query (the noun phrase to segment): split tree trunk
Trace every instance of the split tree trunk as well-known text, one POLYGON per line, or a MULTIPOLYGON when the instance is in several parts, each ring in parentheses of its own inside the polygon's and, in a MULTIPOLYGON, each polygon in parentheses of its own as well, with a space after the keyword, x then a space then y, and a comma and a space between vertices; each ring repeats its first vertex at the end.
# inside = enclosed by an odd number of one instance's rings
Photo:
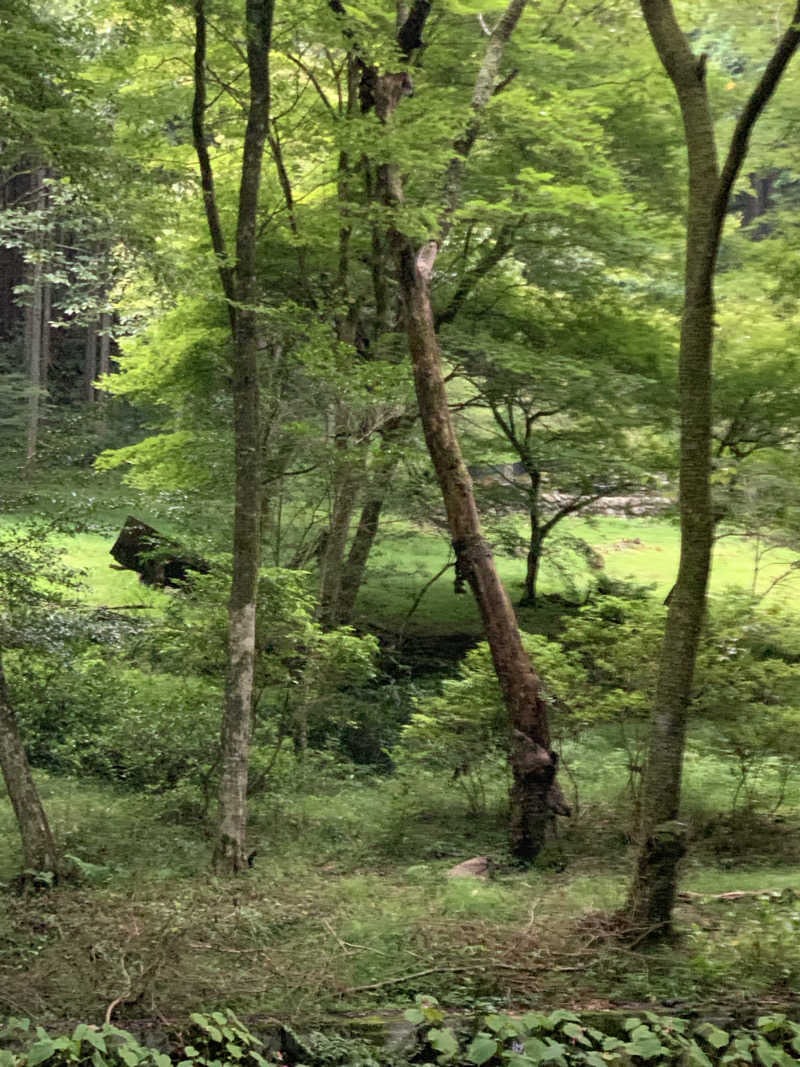
POLYGON ((426 441, 440 486, 455 550, 457 587, 468 583, 476 599, 495 668, 508 711, 512 737, 510 760, 512 770, 510 843, 513 855, 521 862, 531 862, 541 850, 552 813, 570 814, 555 784, 557 758, 551 750, 547 712, 538 678, 523 645, 513 606, 498 575, 489 545, 483 536, 471 482, 451 420, 435 329, 425 260, 415 256, 405 240, 399 251, 401 289, 405 301, 407 331, 415 384, 426 441))
POLYGON ((10 699, 0 656, 0 765, 19 829, 22 843, 23 859, 23 878, 31 878, 43 872, 58 876, 62 869, 62 859, 56 846, 30 768, 10 699))
POLYGON ((670 599, 661 656, 642 797, 639 851, 629 901, 631 921, 660 935, 669 932, 676 891, 678 864, 685 850, 684 826, 678 821, 687 714, 691 699, 694 670, 704 615, 714 529, 711 496, 711 370, 713 349, 714 277, 718 249, 731 190, 745 156, 752 127, 772 94, 800 39, 800 2, 792 21, 739 119, 722 172, 718 169, 714 129, 705 77, 705 56, 695 57, 677 21, 670 0, 641 0, 641 7, 655 48, 674 86, 681 107, 689 164, 689 189, 685 277, 685 300, 681 326, 679 372, 681 430, 679 503, 681 519, 681 551, 678 577, 670 599))
MULTIPOLYGON (((429 288, 438 251, 450 227, 459 197, 465 162, 477 138, 482 115, 495 87, 505 47, 524 9, 526 0, 511 0, 490 37, 472 96, 472 116, 464 133, 454 145, 455 153, 445 178, 444 207, 438 234, 417 250, 406 236, 394 230, 389 234, 396 259, 417 399, 426 441, 442 493, 456 556, 456 587, 459 592, 467 582, 474 593, 509 716, 511 738, 510 763, 512 769, 510 846, 515 859, 527 863, 534 859, 542 847, 553 812, 570 814, 556 782, 557 755, 551 751, 547 711, 538 677, 523 646, 513 607, 496 571, 491 551, 482 533, 470 477, 465 466, 450 415, 429 288)), ((384 167, 384 196, 388 204, 398 206, 403 200, 402 182, 394 168, 384 167)))

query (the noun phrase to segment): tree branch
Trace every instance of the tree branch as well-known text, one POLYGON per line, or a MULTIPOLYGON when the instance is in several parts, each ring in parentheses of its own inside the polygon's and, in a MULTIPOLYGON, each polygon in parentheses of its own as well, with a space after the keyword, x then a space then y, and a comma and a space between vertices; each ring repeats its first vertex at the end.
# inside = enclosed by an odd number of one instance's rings
POLYGON ((790 24, 776 48, 761 78, 749 98, 737 122, 721 174, 714 206, 713 230, 711 239, 718 243, 732 188, 748 150, 750 134, 755 123, 772 96, 783 73, 800 43, 800 0, 798 0, 790 24))
POLYGON ((216 199, 212 165, 206 142, 205 122, 206 96, 206 22, 204 0, 195 0, 194 94, 192 112, 193 141, 200 169, 203 201, 213 249, 217 260, 218 270, 224 294, 228 302, 228 311, 232 334, 236 331, 235 291, 233 271, 230 266, 216 199))

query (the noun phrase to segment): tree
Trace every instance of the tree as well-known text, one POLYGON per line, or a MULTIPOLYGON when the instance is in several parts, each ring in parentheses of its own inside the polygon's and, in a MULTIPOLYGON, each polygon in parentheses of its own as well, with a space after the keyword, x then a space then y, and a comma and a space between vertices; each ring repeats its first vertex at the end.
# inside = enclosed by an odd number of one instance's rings
POLYGON ((639 850, 628 904, 632 922, 661 935, 669 931, 676 889, 677 866, 685 850, 683 826, 678 822, 681 776, 687 716, 704 612, 714 530, 711 485, 712 399, 711 374, 714 334, 714 278, 723 227, 732 189, 746 154, 751 130, 773 93, 800 40, 800 4, 737 121, 723 167, 718 166, 715 134, 706 78, 706 55, 696 56, 678 22, 670 0, 641 0, 641 7, 652 41, 677 95, 682 115, 688 158, 689 179, 684 296, 679 355, 681 552, 678 577, 671 597, 660 661, 643 792, 639 850))
MULTIPOLYGON (((606 292, 599 301, 556 299, 547 302, 539 291, 523 289, 521 296, 501 303, 504 330, 496 325, 491 333, 482 325, 478 307, 470 315, 474 332, 460 331, 445 342, 449 356, 474 392, 463 404, 472 423, 477 409, 490 412, 495 431, 493 452, 514 456, 519 473, 495 488, 496 497, 527 512, 529 526, 523 605, 535 605, 539 570, 547 539, 565 517, 579 513, 605 496, 638 492, 650 483, 659 467, 645 436, 636 429, 672 414, 661 383, 662 343, 660 327, 614 302, 606 292)), ((479 429, 474 449, 484 456, 489 431, 479 429)))
POLYGON ((14 709, 3 666, 3 652, 12 648, 46 648, 51 640, 50 631, 60 629, 53 621, 69 601, 75 577, 58 565, 57 554, 48 542, 47 532, 35 526, 4 530, 0 536, 0 712, 0 765, 19 828, 23 852, 23 878, 27 880, 43 875, 51 880, 65 873, 65 864, 55 841, 33 777, 14 709))
MULTIPOLYGON (((404 320, 423 429, 444 502, 455 550, 457 588, 468 583, 475 596, 509 715, 511 735, 510 759, 513 775, 511 794, 511 850, 518 860, 529 863, 540 852, 551 813, 570 814, 556 783, 557 756, 551 749, 546 707, 539 680, 523 645, 511 602, 497 574, 490 549, 483 535, 470 480, 449 411, 431 294, 431 282, 438 253, 448 234, 459 199, 466 162, 480 132, 481 118, 498 83, 504 51, 525 8, 525 0, 511 0, 492 31, 474 84, 470 117, 461 135, 454 142, 445 177, 439 222, 425 241, 415 241, 399 228, 402 224, 396 213, 390 232, 404 308, 404 320)), ((404 200, 403 183, 397 166, 386 165, 383 175, 383 199, 398 213, 404 200)))
POLYGON ((221 872, 237 872, 247 868, 246 836, 248 759, 252 720, 253 677, 261 532, 261 433, 258 360, 259 334, 258 305, 261 294, 257 268, 257 218, 262 161, 270 123, 270 85, 269 70, 274 0, 246 0, 244 14, 249 91, 246 127, 243 144, 234 259, 229 255, 217 203, 205 127, 206 93, 206 42, 207 24, 204 0, 195 0, 194 102, 192 116, 193 140, 199 163, 206 218, 228 312, 232 350, 233 427, 235 443, 235 487, 233 569, 229 607, 229 658, 221 743, 220 814, 213 864, 221 872))

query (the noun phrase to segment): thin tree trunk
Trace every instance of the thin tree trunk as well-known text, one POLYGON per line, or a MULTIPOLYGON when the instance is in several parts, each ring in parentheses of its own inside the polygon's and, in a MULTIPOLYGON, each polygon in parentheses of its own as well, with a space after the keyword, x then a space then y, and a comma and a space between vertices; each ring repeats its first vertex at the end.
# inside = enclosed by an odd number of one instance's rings
POLYGON ((49 373, 52 356, 52 332, 50 323, 52 316, 52 285, 50 281, 45 281, 43 288, 42 313, 42 329, 40 375, 40 388, 43 395, 47 391, 49 380, 49 373))
POLYGON ((526 559, 525 595, 520 602, 521 606, 537 606, 537 591, 538 579, 541 561, 543 541, 537 518, 531 515, 531 532, 529 546, 526 559))
POLYGON ((30 768, 8 692, 0 655, 0 765, 21 835, 23 855, 23 877, 30 877, 47 872, 57 876, 62 870, 62 860, 54 841, 30 768))
POLYGON ((102 377, 108 374, 110 369, 111 323, 111 315, 107 312, 102 312, 100 318, 99 355, 99 376, 102 377))
POLYGON ((669 931, 676 890, 678 864, 685 850, 685 829, 678 820, 687 715, 704 612, 714 530, 711 496, 711 367, 713 350, 714 276, 718 250, 731 189, 746 154, 750 132, 800 41, 800 2, 792 21, 738 121, 722 173, 718 170, 715 137, 705 77, 705 56, 695 57, 677 21, 670 0, 641 0, 641 7, 656 50, 674 86, 681 107, 689 162, 689 187, 685 279, 685 300, 681 326, 679 372, 681 426, 679 503, 681 518, 681 551, 678 576, 670 601, 661 656, 643 788, 639 851, 629 899, 629 915, 633 922, 661 935, 669 931))
POLYGON ((352 455, 345 412, 338 412, 335 421, 335 451, 331 485, 331 508, 330 519, 320 564, 320 587, 319 622, 326 629, 338 626, 340 617, 346 549, 359 489, 364 477, 364 457, 352 455))
POLYGON ((365 576, 367 564, 377 535, 384 501, 383 493, 376 494, 374 489, 372 495, 364 502, 345 568, 339 600, 339 625, 348 625, 352 624, 357 598, 365 576))
POLYGON ((274 0, 245 0, 245 22, 249 84, 249 108, 243 150, 236 235, 235 267, 228 258, 215 195, 212 169, 204 130, 205 94, 206 23, 204 0, 196 0, 194 73, 193 138, 200 169, 207 223, 228 308, 232 339, 232 366, 233 424, 235 444, 235 484, 233 572, 229 605, 229 660, 221 736, 221 767, 218 829, 213 861, 217 871, 233 873, 246 869, 247 787, 252 716, 256 616, 260 555, 260 529, 262 488, 257 309, 259 290, 256 265, 257 236, 256 227, 262 163, 270 122, 270 89, 269 66, 274 0))
POLYGON ((543 538, 543 532, 540 521, 539 508, 539 492, 541 477, 538 470, 528 470, 530 485, 528 494, 530 535, 526 563, 525 594, 521 601, 521 605, 530 605, 535 606, 537 602, 537 583, 541 557, 543 538))
POLYGON ((93 384, 97 376, 97 327, 96 322, 91 322, 87 327, 86 339, 84 353, 83 385, 84 391, 84 400, 89 403, 93 403, 96 398, 96 392, 93 384))
POLYGON ((26 322, 26 337, 28 342, 27 365, 29 391, 25 471, 31 470, 35 464, 38 444, 40 413, 42 353, 42 314, 43 292, 41 261, 37 259, 32 272, 32 292, 29 313, 29 326, 26 322))

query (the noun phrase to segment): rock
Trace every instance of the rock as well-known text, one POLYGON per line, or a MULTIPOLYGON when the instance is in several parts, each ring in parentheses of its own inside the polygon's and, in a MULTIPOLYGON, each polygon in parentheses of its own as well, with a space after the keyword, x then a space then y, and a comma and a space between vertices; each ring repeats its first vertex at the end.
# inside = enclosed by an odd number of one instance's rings
POLYGON ((447 877, 473 877, 477 878, 488 879, 495 865, 490 856, 479 856, 467 860, 453 867, 447 871, 447 877))

